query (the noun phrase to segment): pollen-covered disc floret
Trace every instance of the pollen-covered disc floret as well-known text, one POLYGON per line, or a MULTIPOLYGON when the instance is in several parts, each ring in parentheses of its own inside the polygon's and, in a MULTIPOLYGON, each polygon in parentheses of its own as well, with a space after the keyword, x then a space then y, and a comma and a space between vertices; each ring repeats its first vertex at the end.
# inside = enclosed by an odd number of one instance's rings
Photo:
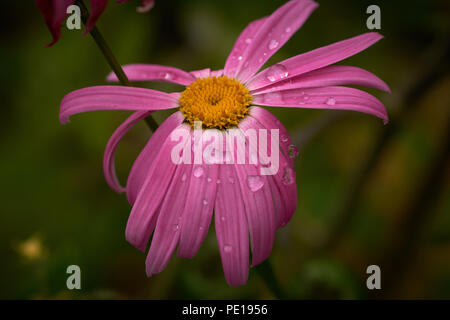
POLYGON ((180 110, 183 114, 187 122, 193 127, 195 121, 201 121, 203 128, 210 128, 225 129, 237 126, 239 122, 243 119, 248 112, 252 101, 249 91, 243 84, 236 80, 225 76, 219 77, 211 77, 198 79, 188 86, 185 91, 181 93, 179 101, 180 110))

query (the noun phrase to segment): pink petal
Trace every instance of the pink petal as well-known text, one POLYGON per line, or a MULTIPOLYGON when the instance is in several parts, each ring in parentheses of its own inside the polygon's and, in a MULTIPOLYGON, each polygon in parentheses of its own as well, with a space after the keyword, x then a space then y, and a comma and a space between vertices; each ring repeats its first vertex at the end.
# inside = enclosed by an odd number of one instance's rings
MULTIPOLYGON (((165 267, 169 261, 172 254, 179 240, 181 228, 183 228, 182 221, 183 210, 186 204, 188 189, 189 191, 189 181, 182 182, 182 176, 190 177, 187 179, 196 179, 192 176, 192 165, 178 164, 173 178, 162 203, 154 234, 146 260, 146 272, 148 276, 161 272, 165 267)), ((152 185, 157 181, 151 181, 152 185)))
POLYGON ((178 108, 177 95, 171 94, 149 89, 133 87, 117 86, 94 86, 73 91, 65 96, 61 102, 60 111, 60 123, 67 123, 70 116, 74 114, 90 111, 105 110, 133 110, 150 111, 174 108, 178 108))
POLYGON ((330 65, 356 54, 370 46, 382 38, 380 34, 372 32, 367 33, 345 40, 295 56, 263 70, 253 77, 248 83, 249 90, 255 90, 271 84, 277 81, 283 81, 298 75, 330 65))
MULTIPOLYGON (((154 0, 141 0, 141 6, 138 7, 137 10, 139 13, 143 13, 147 12, 153 8, 154 6, 154 0)), ((118 0, 115 2, 120 3, 128 2, 131 0, 118 0)))
POLYGON ((271 181, 268 183, 272 188, 273 195, 274 197, 275 207, 278 208, 276 218, 277 216, 277 228, 285 226, 291 219, 295 212, 298 201, 298 193, 296 181, 296 174, 294 169, 290 165, 285 157, 280 157, 280 168, 276 175, 270 177, 271 181), (281 202, 284 205, 280 205, 281 202))
POLYGON ((185 258, 191 258, 195 256, 204 240, 208 232, 212 216, 216 195, 216 190, 218 174, 218 165, 203 165, 204 176, 197 178, 192 178, 190 183, 189 190, 183 213, 181 235, 177 256, 185 258))
POLYGON ((84 34, 86 34, 90 32, 94 27, 98 19, 105 9, 108 3, 108 0, 90 0, 91 8, 91 10, 90 15, 86 24, 86 28, 84 34))
POLYGON ((196 78, 205 78, 210 77, 211 74, 211 70, 209 68, 205 68, 205 69, 193 71, 189 72, 196 78))
POLYGON ((51 33, 53 38, 52 42, 45 46, 51 46, 57 42, 61 36, 61 24, 65 19, 67 15, 67 7, 71 5, 76 1, 73 0, 35 0, 35 3, 42 14, 44 18, 45 22, 51 33))
POLYGON ((317 8, 318 4, 309 0, 293 0, 288 2, 277 10, 265 20, 253 39, 251 44, 247 48, 242 55, 243 58, 237 70, 236 78, 245 83, 256 73, 273 54, 287 42, 294 32, 296 32, 303 24, 312 12, 317 8))
POLYGON ((295 180, 296 179, 294 171, 288 171, 292 173, 292 178, 294 182, 290 186, 286 186, 285 182, 286 178, 284 177, 286 170, 290 170, 288 166, 281 161, 282 168, 277 175, 268 177, 269 185, 271 189, 272 194, 275 208, 277 208, 275 216, 276 216, 276 227, 277 229, 285 226, 291 219, 295 213, 298 201, 297 188, 295 180))
MULTIPOLYGON (((182 216, 182 224, 179 247, 177 254, 179 257, 192 258, 197 252, 207 234, 211 220, 215 200, 218 174, 218 164, 208 164, 203 162, 203 164, 195 164, 193 168, 197 174, 184 183, 189 183, 189 189, 182 216)), ((203 141, 202 149, 204 151, 209 141, 203 141)))
POLYGON ((133 205, 136 199, 138 194, 141 189, 151 165, 163 146, 164 142, 171 132, 177 128, 181 124, 185 117, 178 111, 169 116, 158 128, 151 136, 148 142, 135 161, 130 171, 127 182, 127 197, 129 202, 133 205))
MULTIPOLYGON (((271 252, 273 245, 276 226, 275 223, 275 210, 270 186, 269 185, 269 177, 261 174, 259 168, 255 165, 249 163, 250 156, 247 152, 245 164, 234 164, 244 202, 246 215, 249 228, 252 252, 252 266, 255 266, 267 259, 271 252)), ((249 129, 256 129, 247 118, 240 122, 239 127, 243 132, 249 129)), ((257 154, 258 150, 249 150, 250 153, 257 154)))
POLYGON ((272 130, 277 128, 279 131, 279 144, 282 155, 286 158, 288 163, 290 164, 293 169, 294 166, 294 158, 289 157, 290 151, 291 146, 293 146, 291 138, 289 133, 283 125, 272 113, 267 110, 263 108, 257 107, 251 107, 250 110, 249 115, 254 118, 262 125, 262 129, 272 130))
POLYGON ((250 23, 242 32, 239 36, 234 45, 226 61, 224 69, 224 74, 229 77, 236 77, 236 72, 242 63, 245 50, 253 41, 255 36, 267 18, 261 18, 250 23))
POLYGON ((108 141, 104 154, 103 167, 105 178, 108 184, 112 189, 118 193, 123 193, 126 189, 120 185, 116 174, 114 162, 115 152, 117 148, 119 143, 125 134, 139 121, 143 119, 152 113, 147 111, 139 111, 134 113, 119 126, 108 141))
POLYGON ((315 88, 295 89, 271 92, 264 94, 258 94, 253 96, 253 103, 257 105, 304 108, 319 109, 348 110, 352 110, 373 115, 382 119, 386 123, 388 120, 387 112, 383 104, 375 97, 363 91, 354 88, 340 87, 325 87, 315 88))
MULTIPOLYGON (((268 176, 268 183, 271 188, 276 210, 277 228, 281 227, 288 223, 295 212, 297 204, 297 189, 293 164, 294 159, 290 157, 288 148, 292 143, 288 132, 279 120, 271 113, 264 108, 256 107, 252 107, 247 121, 256 121, 251 125, 260 129, 265 129, 269 130, 276 129, 280 129, 280 141, 279 143, 281 152, 279 159, 280 162, 277 174, 272 176, 268 176)), ((269 141, 267 145, 271 145, 269 141)))
POLYGON ((233 165, 224 165, 219 166, 219 176, 220 182, 217 188, 217 194, 215 204, 215 224, 216 234, 226 280, 232 286, 237 286, 245 284, 248 278, 249 260, 249 252, 248 227, 244 204, 244 200, 237 181, 238 178, 233 165))
POLYGON ((222 69, 218 69, 220 70, 211 71, 211 72, 210 76, 213 77, 219 77, 224 75, 224 70, 222 69))
MULTIPOLYGON (((161 81, 183 85, 188 85, 192 83, 196 78, 189 73, 179 69, 172 67, 163 66, 159 65, 143 64, 132 64, 123 66, 123 70, 130 81, 161 81)), ((117 82, 119 80, 113 71, 107 77, 107 81, 113 81, 117 82)))
POLYGON ((138 7, 137 10, 140 13, 144 13, 150 11, 154 6, 155 1, 153 0, 141 0, 141 6, 138 7))
POLYGON ((336 65, 325 67, 281 81, 253 91, 252 93, 264 93, 292 89, 318 87, 345 85, 357 85, 370 87, 385 91, 390 92, 389 87, 382 80, 372 73, 357 67, 336 65))
MULTIPOLYGON (((151 164, 146 176, 143 184, 134 203, 126 228, 126 239, 137 248, 144 251, 149 238, 155 226, 157 217, 162 203, 166 196, 167 191, 171 183, 175 171, 179 165, 173 163, 171 156, 172 149, 180 142, 171 140, 170 134, 165 140, 161 148, 158 152, 151 164)), ((181 131, 184 127, 187 131, 191 128, 186 125, 182 125, 177 128, 181 131)))

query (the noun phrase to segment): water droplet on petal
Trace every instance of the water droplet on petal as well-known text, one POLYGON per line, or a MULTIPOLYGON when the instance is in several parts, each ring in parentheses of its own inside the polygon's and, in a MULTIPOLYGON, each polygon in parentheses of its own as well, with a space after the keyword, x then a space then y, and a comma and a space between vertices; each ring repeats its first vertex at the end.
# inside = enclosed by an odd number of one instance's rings
POLYGON ((227 219, 223 216, 220 217, 222 218, 220 218, 222 222, 223 222, 227 219))
POLYGON ((179 225, 177 224, 176 223, 173 227, 173 231, 178 231, 179 229, 179 225))
POLYGON ((221 182, 221 180, 219 179, 217 179, 216 184, 220 184, 221 182))
POLYGON ((273 39, 269 42, 268 47, 271 51, 272 50, 276 49, 278 47, 279 43, 277 40, 273 39))
POLYGON ((294 174, 293 169, 288 166, 285 166, 283 175, 281 181, 284 183, 282 184, 288 185, 292 184, 294 179, 294 174))
POLYGON ((186 173, 183 173, 181 180, 182 182, 186 181, 187 177, 186 173))
POLYGON ((205 199, 204 198, 202 202, 203 204, 204 205, 206 206, 208 203, 209 202, 205 199))
POLYGON ((235 181, 233 177, 228 177, 228 180, 232 185, 235 181))
POLYGON ((271 82, 272 82, 286 78, 289 74, 286 67, 284 65, 280 64, 275 64, 267 70, 266 74, 266 78, 271 82))
POLYGON ((284 142, 288 142, 289 140, 289 136, 285 134, 284 133, 281 137, 281 141, 284 142))
POLYGON ((232 246, 228 245, 225 245, 223 248, 224 252, 227 253, 231 253, 232 251, 232 246))
POLYGON ((297 157, 299 153, 298 149, 295 145, 291 144, 290 146, 289 144, 289 149, 288 151, 289 157, 293 158, 297 157))
POLYGON ((261 189, 264 185, 264 181, 262 177, 258 176, 248 176, 247 179, 247 184, 251 191, 255 192, 261 189))
POLYGON ((199 231, 203 231, 204 229, 201 225, 199 228, 199 231))
POLYGON ((244 58, 241 56, 239 56, 238 59, 240 61, 244 58))
POLYGON ((159 76, 164 79, 167 80, 174 80, 176 78, 174 74, 170 72, 161 72, 159 76))
POLYGON ((285 33, 289 33, 293 30, 289 27, 288 27, 285 29, 285 33))
POLYGON ((200 178, 203 174, 204 171, 202 167, 198 167, 194 169, 193 174, 196 178, 200 178))
POLYGON ((335 99, 331 97, 327 99, 326 104, 332 106, 336 104, 336 99, 335 99))
POLYGON ((250 44, 252 41, 252 39, 250 38, 246 38, 245 41, 246 44, 250 44))
POLYGON ((211 182, 212 180, 212 178, 208 177, 207 180, 207 182, 211 182))

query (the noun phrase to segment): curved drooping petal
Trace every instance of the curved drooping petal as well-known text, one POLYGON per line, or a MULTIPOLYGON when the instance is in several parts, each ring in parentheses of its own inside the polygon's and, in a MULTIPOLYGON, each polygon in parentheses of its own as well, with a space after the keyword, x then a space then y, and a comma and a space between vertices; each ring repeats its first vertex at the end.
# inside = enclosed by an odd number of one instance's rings
POLYGON ((86 24, 86 26, 84 34, 88 33, 92 30, 96 23, 98 19, 105 9, 108 3, 108 0, 90 0, 91 8, 91 10, 90 15, 86 24))
MULTIPOLYGON (((191 74, 182 70, 177 68, 159 65, 147 64, 131 64, 123 66, 123 70, 130 81, 161 81, 183 85, 188 85, 192 83, 196 78, 191 74)), ((107 77, 107 81, 113 81, 117 82, 119 80, 113 71, 107 77)))
MULTIPOLYGON (((297 188, 294 168, 293 165, 293 159, 296 155, 296 151, 288 149, 293 146, 288 132, 278 119, 266 109, 258 107, 252 107, 249 113, 248 122, 253 121, 252 126, 259 129, 273 130, 278 128, 279 132, 279 144, 281 152, 279 154, 279 165, 278 172, 274 175, 267 176, 271 188, 276 210, 277 228, 281 227, 288 223, 292 217, 297 207, 297 188)), ((267 137, 271 140, 271 134, 267 137)), ((266 144, 270 145, 271 141, 266 144)))
POLYGON ((76 0, 34 0, 36 5, 41 12, 44 18, 46 24, 51 33, 53 38, 52 42, 45 46, 51 46, 57 42, 61 36, 61 24, 65 19, 67 15, 67 7, 73 4, 76 0))
POLYGON ((255 90, 274 83, 278 81, 282 81, 304 73, 330 65, 356 54, 372 45, 382 38, 381 34, 374 32, 370 32, 323 47, 298 55, 283 61, 263 70, 250 79, 247 85, 250 90, 255 90))
POLYGON ((115 131, 109 140, 105 149, 103 164, 103 168, 106 181, 111 188, 118 193, 121 193, 127 190, 121 186, 116 174, 114 161, 115 153, 119 143, 125 134, 138 122, 146 117, 152 113, 151 111, 138 111, 134 113, 119 126, 115 131))
POLYGON ((275 207, 278 208, 276 218, 277 216, 277 228, 283 227, 290 221, 294 214, 298 203, 298 193, 296 181, 296 174, 294 169, 290 165, 286 157, 280 155, 280 161, 279 165, 280 167, 276 175, 269 177, 272 181, 269 185, 273 188, 272 189, 274 199, 275 207))
MULTIPOLYGON (((183 213, 181 233, 180 238, 180 242, 177 255, 184 258, 193 258, 198 251, 208 232, 212 216, 216 195, 217 180, 219 167, 215 164, 201 166, 203 173, 200 177, 191 178, 188 195, 186 201, 183 213)), ((199 170, 195 165, 193 170, 199 170)))
POLYGON ((373 115, 380 118, 386 123, 388 122, 388 116, 384 105, 375 97, 363 91, 353 88, 334 86, 329 87, 307 88, 286 90, 254 95, 253 98, 253 103, 257 105, 284 107, 309 108, 316 109, 351 110, 373 115))
POLYGON ((144 148, 135 161, 130 171, 127 182, 127 197, 129 202, 133 205, 144 182, 151 165, 158 154, 168 136, 183 122, 184 118, 181 112, 178 111, 169 116, 158 128, 152 135, 144 148))
POLYGON ((74 114, 90 111, 103 110, 116 110, 151 111, 175 108, 178 107, 177 98, 179 94, 169 94, 154 90, 143 88, 119 86, 94 86, 73 91, 68 94, 62 99, 60 109, 60 123, 67 123, 70 116, 74 114))
POLYGON ((238 286, 247 283, 249 268, 249 248, 248 227, 243 198, 237 183, 238 178, 233 165, 224 165, 219 166, 219 176, 220 182, 217 187, 217 192, 214 210, 215 210, 215 226, 218 245, 226 281, 232 286, 238 286))
POLYGON ((242 55, 242 59, 238 65, 236 72, 235 77, 244 83, 255 74, 274 53, 285 44, 292 34, 300 28, 312 12, 317 8, 318 4, 310 0, 293 0, 278 8, 275 12, 265 19, 249 46, 245 50, 242 55))
MULTIPOLYGON (((133 245, 140 250, 145 250, 147 243, 154 228, 163 202, 166 199, 169 186, 171 185, 173 176, 176 170, 180 165, 172 161, 172 150, 181 144, 185 145, 186 141, 173 140, 173 135, 167 136, 157 154, 151 163, 142 186, 135 201, 127 223, 126 232, 126 239, 133 245)), ((181 125, 174 130, 186 130, 188 133, 190 128, 186 125, 181 125)))
POLYGON ((192 165, 186 164, 178 164, 175 173, 165 196, 162 202, 160 212, 157 221, 155 230, 146 260, 146 271, 147 277, 160 272, 165 268, 171 257, 180 238, 180 233, 183 226, 182 222, 183 216, 183 210, 186 204, 188 191, 190 187, 189 180, 196 178, 191 177, 192 173, 192 165), (183 182, 183 177, 187 178, 183 182))
POLYGON ((333 86, 348 85, 356 85, 370 87, 389 92, 391 91, 385 82, 372 73, 361 68, 350 66, 335 65, 325 67, 292 77, 252 91, 254 94, 258 93, 258 94, 284 90, 317 87, 333 86))
MULTIPOLYGON (((216 192, 218 177, 219 164, 208 162, 208 158, 205 158, 206 150, 213 142, 211 141, 216 139, 220 140, 219 136, 223 133, 218 130, 209 130, 208 133, 213 132, 212 137, 206 137, 206 131, 201 140, 194 144, 192 151, 194 152, 202 151, 203 164, 193 164, 193 174, 189 182, 189 189, 182 216, 182 225, 178 250, 177 255, 184 258, 191 258, 196 254, 208 232, 212 216, 216 196, 216 192)), ((181 184, 187 179, 182 179, 181 184)))
MULTIPOLYGON (((244 200, 244 205, 249 229, 252 254, 252 266, 256 266, 262 262, 270 255, 273 245, 276 227, 275 220, 275 211, 269 179, 268 175, 262 175, 259 168, 254 164, 250 164, 250 157, 258 155, 258 148, 253 149, 245 151, 246 160, 244 164, 237 163, 236 150, 237 144, 234 144, 235 164, 235 169, 237 174, 240 191, 244 200)), ((242 136, 248 129, 253 130, 258 129, 253 126, 251 121, 247 121, 248 117, 239 123, 239 129, 230 129, 226 135, 233 134, 232 131, 239 132, 242 136)), ((269 155, 272 152, 279 152, 279 150, 269 150, 269 155)), ((261 142, 258 147, 261 150, 261 142)), ((271 148, 270 143, 266 147, 271 148)), ((232 147, 229 142, 228 147, 232 147)), ((253 144, 248 143, 249 146, 253 144)))
POLYGON ((252 43, 253 39, 259 30, 259 29, 264 22, 266 18, 261 18, 250 23, 241 33, 235 43, 226 61, 224 68, 224 74, 229 77, 235 77, 237 70, 241 63, 245 49, 252 43))
POLYGON ((271 130, 279 130, 279 146, 283 156, 285 157, 292 168, 294 167, 294 156, 290 156, 295 152, 296 149, 292 142, 290 135, 286 128, 283 125, 272 113, 265 109, 260 107, 252 106, 249 111, 249 116, 256 119, 262 126, 262 129, 271 130))

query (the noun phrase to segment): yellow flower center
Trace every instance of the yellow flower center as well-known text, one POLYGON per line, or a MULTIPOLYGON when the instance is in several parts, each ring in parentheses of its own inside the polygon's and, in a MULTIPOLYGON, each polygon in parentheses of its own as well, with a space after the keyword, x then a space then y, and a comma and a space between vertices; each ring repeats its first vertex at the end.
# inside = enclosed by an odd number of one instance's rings
POLYGON ((187 122, 194 128, 194 121, 201 121, 203 128, 208 128, 227 129, 238 125, 248 112, 252 99, 248 89, 243 84, 236 80, 225 76, 219 77, 211 77, 198 79, 189 85, 184 92, 182 92, 179 101, 180 110, 183 114, 187 122))

